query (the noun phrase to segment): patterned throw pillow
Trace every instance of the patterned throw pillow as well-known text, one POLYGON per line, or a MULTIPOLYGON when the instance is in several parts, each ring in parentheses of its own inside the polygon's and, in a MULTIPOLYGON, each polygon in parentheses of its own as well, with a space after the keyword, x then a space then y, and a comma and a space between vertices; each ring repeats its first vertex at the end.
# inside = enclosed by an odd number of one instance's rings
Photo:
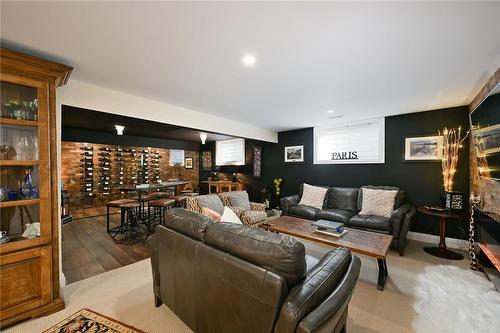
POLYGON ((381 216, 385 217, 390 218, 393 211, 394 211, 395 199, 398 192, 397 190, 379 190, 375 189, 361 188, 363 197, 362 204, 362 208, 359 215, 370 215, 381 216))
POLYGON ((315 208, 322 209, 324 201, 325 196, 328 190, 328 189, 320 187, 304 184, 303 187, 303 192, 302 197, 298 205, 310 206, 315 208))

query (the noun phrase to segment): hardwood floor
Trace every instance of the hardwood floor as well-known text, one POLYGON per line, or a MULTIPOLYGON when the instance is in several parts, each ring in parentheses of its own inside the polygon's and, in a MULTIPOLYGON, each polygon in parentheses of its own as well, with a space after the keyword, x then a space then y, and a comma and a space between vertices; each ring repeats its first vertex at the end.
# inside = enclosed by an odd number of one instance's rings
MULTIPOLYGON (((62 265, 67 284, 71 283, 114 269, 140 261, 149 257, 149 251, 146 243, 143 238, 130 239, 126 241, 114 240, 106 231, 106 215, 102 216, 78 219, 66 224, 62 228, 62 265)), ((112 226, 119 224, 120 214, 112 214, 110 218, 112 226)))

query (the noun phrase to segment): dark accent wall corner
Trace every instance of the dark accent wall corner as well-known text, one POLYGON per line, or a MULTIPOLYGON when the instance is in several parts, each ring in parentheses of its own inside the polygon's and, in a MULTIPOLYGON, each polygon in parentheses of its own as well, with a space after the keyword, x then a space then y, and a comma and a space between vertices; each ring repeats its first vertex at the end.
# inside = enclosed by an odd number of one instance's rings
MULTIPOLYGON (((423 135, 433 135, 445 126, 449 128, 461 126, 465 129, 469 128, 468 111, 466 106, 386 117, 385 128, 385 164, 341 165, 313 165, 313 129, 311 128, 282 132, 278 134, 279 144, 263 144, 263 180, 255 181, 251 180, 254 188, 270 187, 272 180, 276 177, 283 177, 282 196, 297 194, 299 185, 304 182, 311 184, 351 187, 357 187, 370 184, 375 185, 393 185, 405 190, 409 201, 415 206, 440 204, 440 197, 443 192, 440 162, 404 162, 404 137, 423 135), (303 144, 305 149, 305 164, 284 164, 283 159, 283 146, 303 144)), ((460 153, 458 170, 454 183, 454 190, 469 193, 469 174, 468 141, 464 141, 464 147, 460 153)), ((439 231, 438 221, 418 213, 410 230, 424 233, 438 235, 439 231)), ((447 223, 447 236, 457 238, 466 238, 466 220, 459 221, 453 219, 447 223)))

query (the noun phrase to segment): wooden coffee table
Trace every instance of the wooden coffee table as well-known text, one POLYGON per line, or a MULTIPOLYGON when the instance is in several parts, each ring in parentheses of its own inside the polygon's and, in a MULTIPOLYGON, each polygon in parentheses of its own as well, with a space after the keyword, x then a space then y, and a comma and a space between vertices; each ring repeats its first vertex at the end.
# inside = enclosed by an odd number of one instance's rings
POLYGON ((377 259, 379 269, 377 289, 383 292, 388 275, 386 259, 386 255, 390 246, 393 236, 384 234, 348 228, 344 228, 349 232, 340 238, 316 231, 316 228, 311 225, 312 221, 294 217, 287 216, 283 216, 260 225, 261 228, 272 232, 281 233, 336 247, 344 247, 354 252, 373 257, 377 259))

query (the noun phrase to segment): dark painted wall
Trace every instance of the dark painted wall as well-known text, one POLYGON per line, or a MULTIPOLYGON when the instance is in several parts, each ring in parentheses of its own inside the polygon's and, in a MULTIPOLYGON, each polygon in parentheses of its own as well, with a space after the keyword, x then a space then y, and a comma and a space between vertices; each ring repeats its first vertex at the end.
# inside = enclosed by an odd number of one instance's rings
MULTIPOLYGON (((310 184, 343 186, 348 187, 358 187, 362 185, 390 185, 397 186, 406 191, 408 200, 415 206, 440 204, 440 196, 443 192, 440 162, 404 162, 404 138, 408 136, 429 135, 437 134, 438 130, 446 126, 450 128, 461 126, 466 129, 469 127, 468 114, 468 106, 387 117, 385 125, 385 164, 343 165, 313 165, 313 129, 309 128, 283 132, 279 132, 279 144, 260 143, 263 147, 263 180, 253 180, 249 176, 253 197, 257 199, 259 190, 266 187, 271 190, 272 180, 276 177, 283 177, 282 195, 289 195, 296 194, 300 184, 306 182, 310 184), (298 145, 302 143, 305 147, 305 164, 284 164, 283 159, 283 147, 289 145, 298 145)), ((468 139, 460 153, 458 170, 454 182, 454 190, 468 193, 469 189, 468 148, 468 139)), ((438 235, 439 229, 437 220, 418 214, 410 230, 438 235)), ((466 221, 451 220, 447 225, 447 236, 458 238, 465 238, 466 221)), ((255 142, 248 142, 246 146, 251 146, 255 142)), ((251 165, 247 172, 251 174, 251 165)))

